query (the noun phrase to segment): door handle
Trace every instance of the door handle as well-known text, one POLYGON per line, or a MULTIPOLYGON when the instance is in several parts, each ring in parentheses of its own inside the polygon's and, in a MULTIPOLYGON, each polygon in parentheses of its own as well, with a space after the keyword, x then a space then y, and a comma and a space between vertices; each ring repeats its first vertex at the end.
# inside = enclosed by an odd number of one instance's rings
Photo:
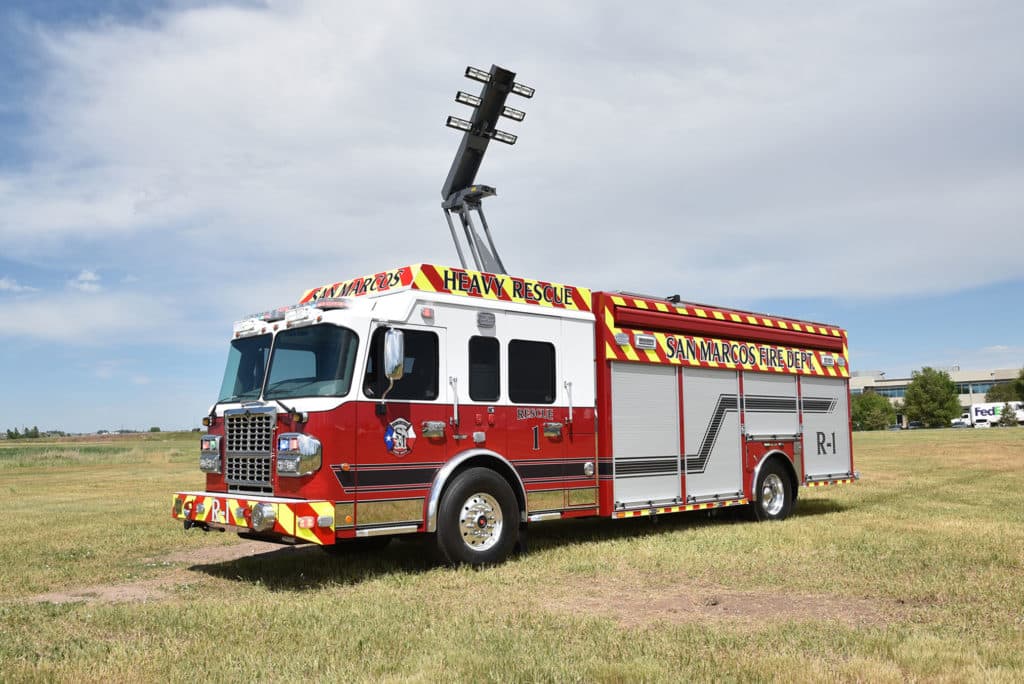
POLYGON ((457 378, 453 376, 449 376, 449 383, 452 391, 453 403, 453 414, 450 421, 454 429, 459 429, 459 407, 457 385, 457 378))
POLYGON ((442 421, 424 421, 421 425, 421 435, 428 438, 443 438, 445 435, 445 423, 442 421))
POLYGON ((562 437, 563 423, 557 422, 545 422, 543 425, 543 432, 545 437, 554 438, 562 437))

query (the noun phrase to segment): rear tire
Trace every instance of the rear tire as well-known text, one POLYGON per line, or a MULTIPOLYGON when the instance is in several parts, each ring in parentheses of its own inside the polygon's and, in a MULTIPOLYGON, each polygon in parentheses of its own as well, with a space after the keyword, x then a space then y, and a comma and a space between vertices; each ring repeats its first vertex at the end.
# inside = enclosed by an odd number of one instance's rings
POLYGON ((478 467, 466 470, 457 475, 443 495, 439 509, 436 538, 439 550, 444 558, 452 564, 466 564, 476 566, 501 563, 511 554, 517 542, 519 531, 519 510, 513 490, 505 479, 490 469, 478 467))
POLYGON ((788 517, 793 510, 795 499, 792 482, 784 467, 775 458, 763 464, 754 488, 758 499, 751 504, 753 519, 758 521, 777 520, 782 520, 788 517))

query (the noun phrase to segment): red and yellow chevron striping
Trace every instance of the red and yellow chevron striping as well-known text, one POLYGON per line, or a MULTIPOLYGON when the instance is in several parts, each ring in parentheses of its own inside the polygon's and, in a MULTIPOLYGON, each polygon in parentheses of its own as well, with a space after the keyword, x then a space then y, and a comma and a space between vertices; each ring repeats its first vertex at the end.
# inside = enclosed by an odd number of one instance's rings
POLYGON ((520 304, 526 304, 580 311, 591 311, 591 292, 587 289, 563 284, 433 265, 419 265, 413 283, 413 288, 424 291, 452 294, 520 304))
POLYGON ((617 511, 612 514, 612 518, 619 519, 638 517, 670 513, 693 511, 748 504, 750 502, 745 498, 740 499, 665 507, 659 507, 627 511, 617 511))
POLYGON ((322 545, 335 543, 334 503, 327 501, 282 501, 278 499, 247 499, 201 492, 193 493, 175 493, 172 502, 172 518, 222 527, 252 529, 252 508, 259 503, 268 503, 274 508, 275 520, 271 533, 286 536, 291 536, 303 541, 322 545))
MULTIPOLYGON (((599 325, 602 325, 604 357, 608 360, 664 364, 836 377, 849 377, 845 331, 792 321, 675 305, 665 302, 613 295, 607 299, 603 311, 598 313, 599 325), (766 342, 731 339, 616 326, 616 306, 724 321, 728 323, 749 323, 791 331, 840 338, 842 352, 766 342)), ((838 350, 839 344, 834 341, 827 345, 838 350)))
POLYGON ((757 326, 770 327, 836 338, 843 338, 843 331, 839 328, 806 322, 732 311, 715 309, 686 304, 675 304, 670 302, 623 295, 613 295, 611 299, 615 305, 619 306, 674 314, 757 326))
POLYGON ((428 264, 417 264, 306 290, 299 302, 303 304, 324 298, 372 296, 402 289, 410 289, 520 304, 524 304, 586 312, 591 310, 591 290, 558 283, 428 264))
POLYGON ((832 485, 851 484, 855 482, 855 478, 846 478, 842 479, 806 482, 806 487, 819 487, 832 485))

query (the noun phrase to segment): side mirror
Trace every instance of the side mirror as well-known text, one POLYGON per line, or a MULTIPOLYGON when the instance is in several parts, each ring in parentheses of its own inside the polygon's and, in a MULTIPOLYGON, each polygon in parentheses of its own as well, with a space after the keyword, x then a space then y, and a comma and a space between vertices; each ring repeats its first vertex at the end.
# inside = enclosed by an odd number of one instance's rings
POLYGON ((384 373, 387 378, 392 381, 398 380, 403 377, 404 367, 404 336, 402 331, 390 327, 385 333, 384 340, 384 373))

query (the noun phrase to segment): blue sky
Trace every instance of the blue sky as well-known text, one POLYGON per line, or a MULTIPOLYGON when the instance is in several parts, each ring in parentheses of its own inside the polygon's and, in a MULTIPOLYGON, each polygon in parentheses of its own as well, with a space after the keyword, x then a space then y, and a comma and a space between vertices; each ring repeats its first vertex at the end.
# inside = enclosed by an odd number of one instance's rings
POLYGON ((840 324, 850 331, 853 366, 899 376, 923 366, 1023 367, 1024 232, 1024 54, 1019 39, 1024 9, 1016 2, 949 3, 883 2, 824 8, 820 3, 657 3, 638 11, 603 2, 570 11, 542 2, 520 2, 501 21, 471 15, 463 3, 199 2, 9 1, 0 6, 0 362, 3 373, 0 428, 27 426, 69 430, 196 426, 218 389, 232 321, 247 313, 294 301, 308 287, 405 263, 456 261, 439 208, 439 191, 459 139, 442 121, 460 110, 451 97, 473 85, 460 76, 466 65, 502 64, 536 89, 514 147, 491 150, 478 178, 500 189, 487 211, 505 262, 512 272, 602 289, 658 293, 840 324))

